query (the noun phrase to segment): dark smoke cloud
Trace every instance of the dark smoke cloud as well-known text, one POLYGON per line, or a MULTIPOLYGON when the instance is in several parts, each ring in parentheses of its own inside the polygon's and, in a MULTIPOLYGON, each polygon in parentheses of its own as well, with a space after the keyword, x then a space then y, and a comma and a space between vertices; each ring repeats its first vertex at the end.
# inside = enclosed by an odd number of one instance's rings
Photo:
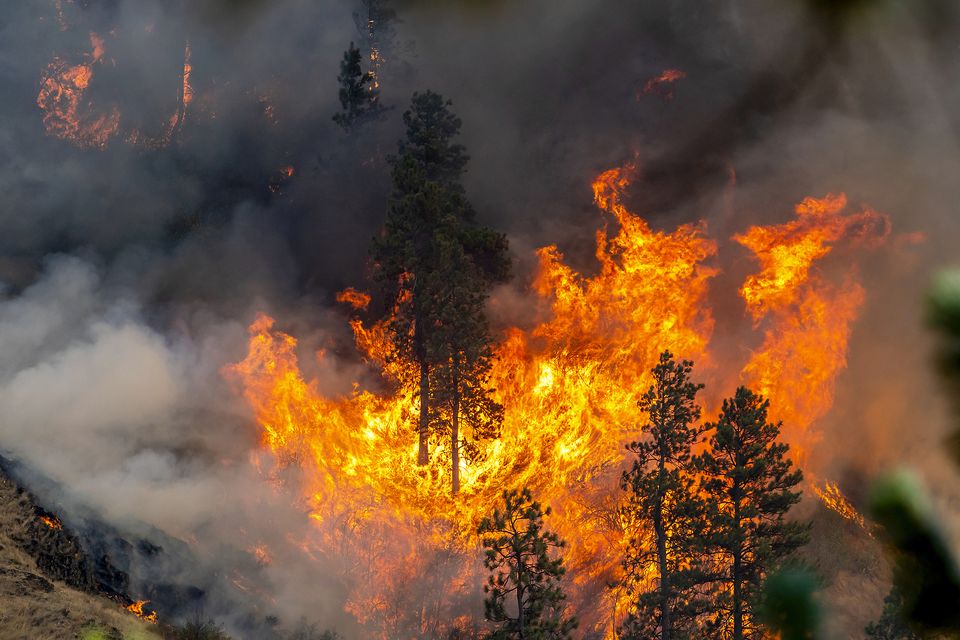
MULTIPOLYGON (((685 0, 668 3, 576 2, 398 3, 399 19, 383 76, 383 102, 395 108, 352 140, 334 126, 338 61, 350 40, 360 42, 351 2, 192 2, 63 0, 65 30, 51 1, 33 0, 5 6, 0 38, 0 448, 71 493, 66 505, 83 505, 119 528, 201 540, 195 554, 224 572, 242 551, 232 531, 269 541, 280 555, 263 576, 287 619, 308 615, 326 625, 348 626, 339 607, 344 587, 319 579, 325 572, 285 547, 280 534, 307 526, 288 498, 274 493, 245 462, 257 438, 246 411, 219 374, 221 366, 243 357, 246 325, 257 309, 271 310, 304 342, 304 362, 330 392, 345 392, 353 380, 377 381, 351 354, 342 312, 332 306, 332 292, 346 285, 365 286, 366 247, 382 220, 390 185, 386 160, 402 130, 400 115, 413 90, 431 88, 454 100, 471 160, 466 187, 483 220, 509 233, 518 266, 518 281, 497 296, 499 319, 520 324, 531 317, 525 279, 536 247, 557 242, 575 266, 589 272, 599 216, 591 202, 590 179, 636 155, 643 173, 630 192, 630 205, 659 228, 705 218, 727 268, 712 288, 719 348, 735 353, 747 325, 735 289, 754 265, 729 236, 753 223, 783 221, 800 198, 839 190, 892 216, 895 232, 924 232, 922 246, 899 241, 861 266, 868 299, 851 345, 850 368, 839 381, 836 410, 824 423, 824 471, 863 477, 899 460, 920 460, 940 438, 944 413, 927 365, 928 344, 916 304, 928 271, 955 254, 960 136, 956 9, 946 2, 872 3, 848 19, 811 12, 803 1, 685 0), (98 105, 117 105, 125 133, 135 126, 155 136, 174 110, 185 43, 191 43, 195 97, 177 141, 159 151, 132 146, 116 136, 105 150, 84 150, 45 134, 36 101, 41 75, 55 55, 75 65, 90 48, 91 31, 105 38, 105 55, 87 95, 98 105), (646 82, 670 67, 686 72, 667 95, 642 92, 646 82), (331 346, 333 357, 320 366, 307 356, 316 345, 331 346), (278 174, 288 164, 296 170, 288 180, 278 174), (899 447, 906 429, 915 447, 899 447)), ((945 464, 925 467, 934 479, 952 478, 945 464)), ((206 582, 222 605, 228 597, 206 582)), ((191 572, 184 583, 205 582, 191 572)))

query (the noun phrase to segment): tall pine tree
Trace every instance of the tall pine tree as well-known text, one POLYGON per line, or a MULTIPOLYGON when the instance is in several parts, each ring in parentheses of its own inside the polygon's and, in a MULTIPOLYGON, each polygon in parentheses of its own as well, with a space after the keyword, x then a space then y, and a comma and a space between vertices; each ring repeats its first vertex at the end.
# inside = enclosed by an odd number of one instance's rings
POLYGON ((338 79, 340 85, 339 98, 341 105, 341 111, 334 115, 332 119, 345 130, 349 132, 360 124, 381 114, 382 110, 379 103, 379 91, 375 84, 374 74, 370 71, 364 72, 361 65, 362 58, 360 50, 351 42, 342 59, 338 79))
POLYGON ((432 91, 413 95, 411 108, 403 114, 408 134, 399 144, 398 155, 391 159, 394 188, 383 233, 373 241, 372 253, 376 276, 388 299, 399 302, 390 328, 400 358, 418 368, 420 406, 418 464, 429 462, 429 434, 440 432, 450 437, 453 489, 459 490, 459 454, 468 444, 461 438, 460 421, 465 417, 476 439, 496 434, 503 410, 493 402, 486 382, 491 356, 484 306, 492 286, 509 278, 510 267, 505 236, 479 225, 460 182, 468 158, 463 147, 454 141, 462 123, 449 109, 451 103, 432 91))
POLYGON ((796 489, 802 480, 802 471, 794 468, 787 457, 788 445, 778 441, 781 426, 767 421, 769 401, 740 386, 733 397, 724 401, 718 422, 706 426, 713 430, 709 450, 694 458, 694 466, 701 476, 701 492, 709 506, 708 519, 712 526, 699 540, 717 565, 713 611, 704 634, 711 638, 736 640, 767 637, 753 614, 763 581, 784 559, 807 541, 807 525, 784 519, 790 508, 800 500, 801 492, 796 489))
POLYGON ((654 382, 637 404, 648 416, 649 422, 641 428, 647 439, 629 444, 627 448, 636 455, 631 469, 622 474, 621 486, 627 493, 626 516, 640 524, 646 534, 631 541, 624 563, 627 590, 634 598, 635 611, 628 617, 621 635, 625 640, 658 638, 666 640, 688 637, 705 605, 696 591, 702 580, 693 542, 703 533, 703 507, 696 493, 691 448, 701 440, 704 429, 696 424, 702 412, 696 402, 696 395, 703 386, 689 381, 693 363, 686 361, 676 362, 669 352, 664 352, 653 370, 654 382))
POLYGON ((565 615, 565 595, 558 583, 565 572, 562 558, 558 555, 564 544, 557 535, 543 528, 543 518, 551 513, 549 507, 545 510, 532 497, 530 489, 504 491, 504 510, 495 509, 492 516, 482 519, 478 529, 485 551, 484 564, 491 574, 483 590, 489 595, 484 603, 486 618, 497 626, 488 636, 487 640, 566 640, 577 625, 576 618, 565 615))
POLYGON ((460 456, 471 462, 481 453, 477 442, 498 437, 504 408, 492 398, 488 380, 493 357, 485 310, 489 284, 482 265, 469 250, 477 236, 487 236, 482 241, 491 248, 501 242, 502 237, 480 229, 467 238, 458 227, 456 217, 451 217, 449 225, 442 225, 437 231, 439 258, 434 291, 438 305, 430 317, 434 318, 429 347, 430 358, 435 364, 430 394, 431 402, 435 410, 431 416, 431 432, 449 441, 452 491, 455 495, 460 489, 460 456))

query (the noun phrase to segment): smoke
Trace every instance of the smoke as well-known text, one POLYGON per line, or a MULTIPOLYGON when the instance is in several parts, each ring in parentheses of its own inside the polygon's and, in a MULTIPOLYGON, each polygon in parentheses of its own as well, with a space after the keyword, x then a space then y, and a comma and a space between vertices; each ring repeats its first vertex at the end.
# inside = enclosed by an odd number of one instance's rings
MULTIPOLYGON (((578 270, 593 270, 594 231, 604 223, 591 201, 589 181, 600 171, 637 156, 642 172, 628 197, 657 229, 704 218, 728 268, 711 286, 718 350, 743 359, 740 337, 750 329, 736 289, 754 265, 730 236, 752 224, 783 221, 801 197, 840 191, 891 216, 895 232, 889 249, 868 257, 859 270, 868 297, 850 346, 849 367, 838 382, 835 410, 823 422, 817 465, 821 472, 860 479, 898 461, 923 462, 943 432, 944 412, 932 374, 918 300, 929 272, 956 253, 960 128, 955 43, 959 15, 945 3, 874 3, 846 18, 815 13, 801 2, 695 0, 629 8, 615 2, 401 3, 382 78, 383 102, 395 109, 351 139, 335 128, 337 64, 349 41, 361 41, 350 2, 161 2, 34 0, 7 7, 0 28, 0 283, 0 448, 55 484, 52 495, 79 519, 95 517, 127 531, 193 541, 183 557, 205 558, 202 568, 169 568, 183 584, 201 584, 225 610, 238 590, 208 581, 203 572, 229 575, 248 545, 262 542, 275 552, 271 565, 246 567, 288 621, 304 615, 330 626, 350 627, 329 558, 305 563, 295 541, 310 525, 292 500, 249 463, 259 438, 242 401, 219 371, 245 353, 245 326, 259 309, 272 312, 304 343, 302 360, 330 393, 346 393, 355 380, 373 387, 377 379, 351 352, 343 313, 332 306, 332 293, 346 285, 365 287, 366 247, 382 221, 390 186, 386 160, 402 130, 399 116, 413 91, 430 87, 453 100, 470 156, 466 188, 483 221, 509 233, 519 277, 494 300, 497 322, 522 325, 532 320, 528 281, 534 247, 557 243, 578 270), (40 78, 55 57, 76 65, 90 49, 90 32, 104 38, 105 53, 85 97, 95 110, 117 106, 121 128, 104 149, 82 149, 46 133, 36 101, 40 78), (186 43, 192 48, 194 98, 177 138, 158 150, 127 142, 132 131, 158 137, 175 109, 186 43), (646 82, 670 67, 685 71, 669 96, 642 92, 646 82), (321 346, 329 352, 321 363, 308 355, 321 346)), ((940 486, 954 472, 940 459, 922 467, 940 486)), ((840 254, 832 266, 838 270, 855 257, 840 254)))

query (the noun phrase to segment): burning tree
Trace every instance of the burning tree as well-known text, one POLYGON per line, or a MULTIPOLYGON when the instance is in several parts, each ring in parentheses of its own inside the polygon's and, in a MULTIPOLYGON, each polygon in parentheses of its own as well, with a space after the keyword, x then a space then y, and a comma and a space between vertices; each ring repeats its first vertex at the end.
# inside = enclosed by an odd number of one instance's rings
POLYGON ((363 72, 361 64, 362 57, 359 49, 351 42, 348 49, 344 53, 341 63, 338 78, 340 84, 339 95, 342 111, 334 115, 332 119, 346 131, 352 131, 355 126, 379 115, 382 111, 379 101, 379 91, 376 86, 373 71, 363 72))
POLYGON ((631 469, 622 474, 621 486, 628 494, 628 503, 624 510, 628 518, 639 523, 652 539, 642 535, 631 540, 624 563, 628 591, 633 595, 635 605, 627 620, 621 637, 628 640, 656 637, 667 640, 692 627, 703 610, 704 603, 695 588, 705 581, 695 551, 698 536, 702 533, 704 507, 696 491, 691 447, 701 439, 705 428, 695 425, 700 416, 700 408, 695 401, 696 395, 703 385, 690 382, 691 361, 674 361, 671 352, 663 352, 652 372, 655 380, 637 404, 650 421, 641 429, 650 439, 626 445, 636 456, 631 469))
POLYGON ((488 596, 484 603, 486 618, 498 626, 488 637, 489 640, 562 640, 570 637, 570 632, 577 627, 576 617, 565 616, 565 594, 558 584, 565 571, 562 558, 555 554, 566 544, 555 534, 543 529, 543 518, 550 514, 550 508, 543 509, 533 498, 528 488, 503 492, 504 510, 495 509, 492 516, 483 519, 478 528, 485 550, 484 565, 492 572, 484 589, 488 596))
POLYGON ((440 95, 429 91, 414 94, 411 108, 403 114, 408 136, 399 143, 399 154, 391 159, 394 189, 383 234, 374 240, 372 251, 377 276, 388 299, 397 302, 389 328, 398 359, 418 366, 420 399, 418 464, 428 463, 428 437, 439 428, 450 435, 454 492, 458 487, 461 416, 473 424, 475 437, 496 433, 503 411, 491 399, 487 381, 491 358, 490 339, 483 309, 491 286, 510 277, 506 236, 480 226, 459 182, 468 159, 463 146, 452 142, 462 124, 440 95), (433 416, 434 403, 443 411, 433 416))
MULTIPOLYGON (((436 282, 430 287, 436 294, 432 301, 437 305, 429 315, 435 319, 430 338, 429 353, 436 364, 430 396, 435 410, 431 417, 431 431, 450 440, 452 491, 455 495, 460 489, 459 465, 462 452, 469 461, 481 455, 475 442, 498 437, 504 414, 503 406, 492 399, 489 390, 489 377, 493 355, 484 309, 487 295, 487 282, 482 269, 468 252, 472 243, 472 237, 462 237, 456 216, 447 216, 446 223, 439 226, 437 237, 439 253, 438 268, 434 275, 436 282), (472 429, 471 439, 462 437, 461 426, 463 422, 472 429)), ((481 238, 481 244, 488 242, 481 238)))
POLYGON ((711 526, 704 537, 706 550, 720 565, 713 602, 714 615, 708 624, 708 636, 736 640, 764 636, 755 621, 754 610, 765 577, 780 561, 806 542, 808 525, 783 520, 789 509, 800 500, 801 492, 793 490, 802 482, 803 475, 786 456, 789 446, 777 441, 781 426, 767 421, 769 401, 741 386, 732 398, 725 400, 717 423, 705 425, 713 431, 709 450, 694 458, 694 465, 701 478, 701 492, 706 498, 711 526))

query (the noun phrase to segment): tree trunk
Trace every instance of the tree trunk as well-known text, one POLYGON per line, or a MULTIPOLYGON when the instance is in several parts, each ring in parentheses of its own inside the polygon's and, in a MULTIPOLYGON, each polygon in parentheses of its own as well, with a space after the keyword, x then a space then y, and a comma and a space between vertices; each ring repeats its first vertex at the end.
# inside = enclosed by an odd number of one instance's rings
POLYGON ((429 418, 429 368, 424 358, 420 364, 420 405, 419 428, 418 464, 422 466, 427 464, 429 460, 428 442, 429 418))
POLYGON ((522 555, 519 551, 516 554, 517 571, 516 600, 517 600, 518 614, 517 622, 518 626, 518 636, 521 640, 525 638, 525 625, 524 604, 523 600, 524 594, 524 590, 522 584, 522 578, 525 567, 522 555))
POLYGON ((459 462, 460 464, 459 439, 459 403, 460 399, 459 388, 459 382, 457 374, 456 367, 454 367, 453 379, 454 387, 452 409, 451 432, 452 484, 452 492, 455 496, 459 491, 460 485, 459 462))
POLYGON ((660 478, 658 492, 658 503, 654 512, 653 523, 657 549, 657 559, 660 577, 661 625, 661 640, 670 640, 672 628, 670 605, 670 581, 666 543, 666 535, 663 517, 665 465, 662 456, 659 465, 659 474, 660 478))
MULTIPOLYGON (((738 539, 733 559, 731 573, 732 585, 733 633, 732 640, 743 640, 743 614, 742 591, 742 550, 740 541, 738 539)), ((734 521, 738 531, 741 525, 740 518, 740 506, 739 501, 734 501, 734 521)), ((735 484, 735 490, 739 494, 738 488, 735 484)))
POLYGON ((426 356, 425 339, 422 332, 421 312, 417 310, 415 318, 414 337, 415 347, 420 366, 420 382, 419 386, 420 402, 418 455, 417 464, 423 466, 429 462, 428 440, 429 424, 429 367, 426 356))

